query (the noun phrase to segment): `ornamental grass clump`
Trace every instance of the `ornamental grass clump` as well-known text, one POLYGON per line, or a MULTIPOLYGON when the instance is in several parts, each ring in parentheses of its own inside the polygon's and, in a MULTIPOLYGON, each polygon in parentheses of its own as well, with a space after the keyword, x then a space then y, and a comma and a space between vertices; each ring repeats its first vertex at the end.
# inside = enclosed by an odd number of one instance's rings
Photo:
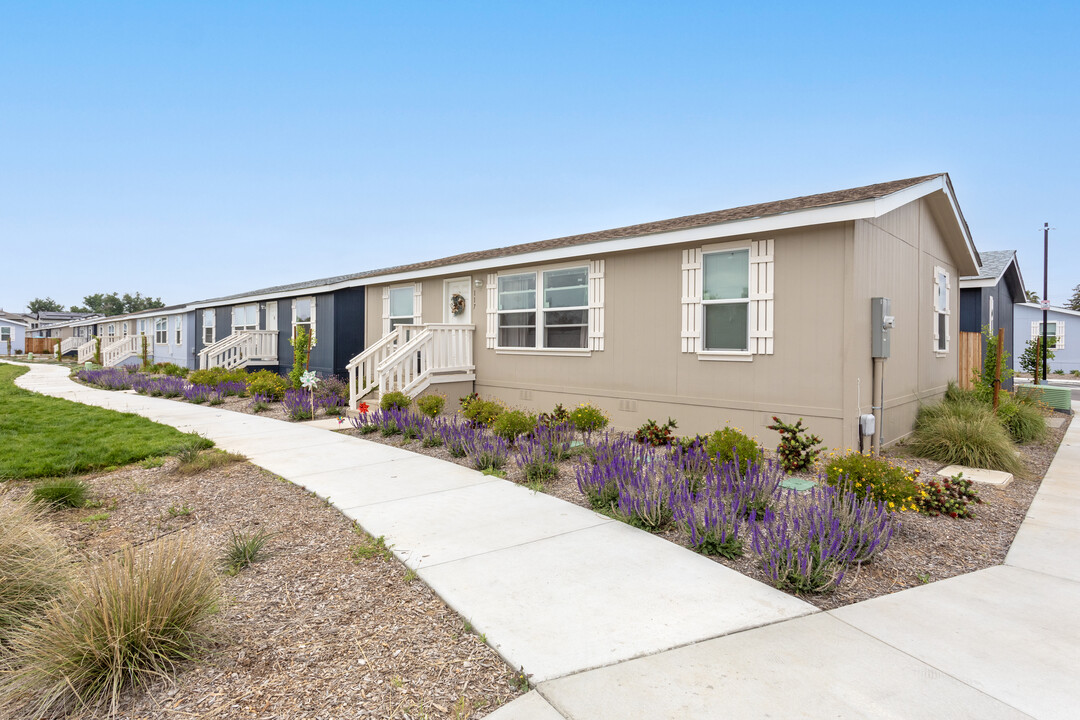
POLYGON ((983 404, 963 402, 942 402, 921 407, 916 419, 915 429, 909 445, 910 450, 917 455, 948 464, 957 464, 971 467, 1005 471, 1017 475, 1023 475, 1023 467, 1016 454, 1016 447, 1005 428, 994 414, 992 407, 983 404))
POLYGON ((7 667, 0 684, 0 697, 8 708, 18 710, 26 717, 61 714, 97 704, 108 704, 115 715, 121 693, 171 674, 179 663, 195 656, 207 644, 206 623, 218 603, 219 583, 212 562, 184 539, 163 541, 120 552, 92 567, 83 581, 76 583, 71 591, 49 604, 42 614, 12 634, 9 645, 10 657, 17 659, 7 667))
POLYGON ((255 531, 239 531, 231 529, 224 554, 219 561, 226 574, 234 576, 246 567, 264 558, 264 550, 266 544, 273 534, 261 528, 255 531))
POLYGON ((1037 406, 1026 402, 1019 401, 1006 393, 1002 393, 1003 397, 997 410, 997 417, 1014 441, 1021 444, 1044 441, 1049 434, 1043 414, 1037 406))
POLYGON ((80 479, 72 477, 61 477, 41 481, 33 489, 31 495, 35 502, 41 503, 56 508, 74 508, 83 507, 86 503, 90 487, 80 479))
POLYGON ((71 580, 71 559, 66 546, 46 521, 40 508, 24 502, 14 502, 0 499, 0 593, 0 658, 4 653, 4 647, 11 632, 44 609, 51 600, 66 591, 71 580))

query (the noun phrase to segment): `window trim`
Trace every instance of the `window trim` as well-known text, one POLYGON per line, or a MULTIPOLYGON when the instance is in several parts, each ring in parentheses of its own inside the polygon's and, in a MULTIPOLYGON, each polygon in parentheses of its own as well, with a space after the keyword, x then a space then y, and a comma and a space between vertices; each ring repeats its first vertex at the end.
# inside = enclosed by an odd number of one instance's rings
POLYGON ((591 306, 590 281, 590 261, 583 260, 541 266, 531 270, 507 270, 496 274, 495 301, 495 313, 496 319, 494 351, 498 354, 579 357, 589 357, 592 353, 590 338, 590 319, 589 314, 591 306), (523 312, 522 310, 499 310, 498 305, 498 282, 500 278, 529 275, 534 276, 534 323, 536 346, 503 346, 499 344, 499 315, 510 313, 523 312), (549 272, 569 269, 583 270, 585 274, 586 301, 584 305, 564 308, 543 308, 544 274, 549 272), (585 346, 578 348, 547 347, 542 345, 544 329, 543 319, 546 313, 564 310, 576 310, 585 312, 585 346))
POLYGON ((154 345, 168 345, 168 317, 159 317, 154 319, 154 345))
POLYGON ((394 320, 408 320, 408 322, 398 322, 399 325, 417 325, 416 304, 416 283, 408 283, 388 286, 388 305, 387 318, 389 325, 391 331, 395 330, 394 320), (410 301, 411 315, 392 315, 393 306, 392 297, 395 290, 408 291, 410 301))
POLYGON ((213 308, 203 309, 203 315, 202 338, 204 346, 212 345, 216 340, 216 309, 213 308), (207 342, 206 335, 207 328, 210 330, 210 340, 207 342), (206 321, 208 318, 212 321, 208 325, 206 321))
POLYGON ((183 339, 182 335, 183 331, 183 315, 177 315, 174 319, 174 323, 175 345, 179 347, 183 344, 183 339))
POLYGON ((238 330, 243 331, 251 331, 258 330, 259 322, 259 303, 247 303, 231 306, 231 324, 232 334, 235 334, 238 330), (244 325, 236 325, 236 311, 242 308, 254 308, 254 326, 244 325))
POLYGON ((933 305, 933 316, 934 352, 937 357, 947 357, 950 351, 951 341, 951 301, 952 297, 951 282, 951 273, 943 267, 935 266, 932 288, 934 292, 933 305), (940 318, 943 314, 945 318, 945 330, 944 337, 941 337, 940 326, 940 318), (944 283, 945 293, 944 308, 940 307, 942 282, 944 283))
POLYGON ((744 244, 728 243, 706 246, 702 248, 700 260, 701 265, 700 302, 702 307, 701 314, 701 348, 697 354, 704 359, 720 359, 724 358, 750 360, 753 354, 750 348, 750 337, 751 325, 750 310, 751 306, 750 289, 750 274, 751 270, 750 255, 750 245, 748 241, 744 244), (715 300, 705 300, 704 293, 705 259, 707 255, 745 251, 747 263, 747 298, 730 298, 715 300), (746 341, 744 350, 731 349, 710 349, 706 347, 706 306, 711 305, 726 305, 745 304, 745 310, 747 318, 746 327, 746 341))
POLYGON ((310 339, 315 340, 317 335, 316 316, 316 312, 317 304, 315 295, 296 297, 291 301, 291 338, 296 336, 297 321, 296 306, 297 302, 301 300, 308 300, 310 303, 310 320, 299 324, 308 326, 310 339))
POLYGON ((11 340, 12 335, 11 331, 11 327, 5 325, 0 327, 0 342, 5 342, 11 340))
MULTIPOLYGON (((1060 339, 1059 330, 1059 323, 1063 324, 1064 321, 1052 320, 1047 320, 1047 338, 1048 342, 1051 337, 1054 339, 1054 346, 1050 349, 1055 350, 1063 350, 1065 349, 1064 345, 1057 345, 1060 339), (1055 328, 1054 335, 1050 335, 1048 331, 1048 326, 1052 324, 1055 328)), ((1037 337, 1041 338, 1043 334, 1042 329, 1043 322, 1037 319, 1036 323, 1037 337)))

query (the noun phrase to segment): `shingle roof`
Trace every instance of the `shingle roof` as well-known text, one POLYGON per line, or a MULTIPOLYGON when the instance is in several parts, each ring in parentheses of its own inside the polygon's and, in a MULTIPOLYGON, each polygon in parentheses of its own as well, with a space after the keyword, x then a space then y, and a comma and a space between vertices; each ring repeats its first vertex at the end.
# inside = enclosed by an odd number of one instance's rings
POLYGON ((396 273, 426 270, 454 264, 480 261, 500 257, 507 257, 544 250, 562 248, 624 238, 628 238, 789 213, 880 198, 943 175, 934 174, 764 203, 628 226, 595 232, 464 253, 427 261, 285 285, 274 286, 252 291, 198 301, 202 303, 224 301, 257 295, 301 290, 354 280, 396 273))
POLYGON ((980 271, 977 276, 967 276, 960 279, 997 279, 1001 277, 1015 257, 1017 251, 1011 250, 1004 251, 982 251, 979 253, 981 260, 980 271))

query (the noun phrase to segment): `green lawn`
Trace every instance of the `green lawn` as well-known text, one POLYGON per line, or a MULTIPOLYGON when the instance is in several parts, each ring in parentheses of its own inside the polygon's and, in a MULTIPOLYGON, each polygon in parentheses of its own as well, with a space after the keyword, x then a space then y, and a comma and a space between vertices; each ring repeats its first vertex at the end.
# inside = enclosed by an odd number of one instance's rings
POLYGON ((0 364, 0 479, 60 476, 127 464, 154 456, 169 455, 193 444, 208 448, 213 443, 194 434, 187 434, 130 413, 122 413, 28 392, 14 385, 14 379, 28 370, 22 367, 0 364))

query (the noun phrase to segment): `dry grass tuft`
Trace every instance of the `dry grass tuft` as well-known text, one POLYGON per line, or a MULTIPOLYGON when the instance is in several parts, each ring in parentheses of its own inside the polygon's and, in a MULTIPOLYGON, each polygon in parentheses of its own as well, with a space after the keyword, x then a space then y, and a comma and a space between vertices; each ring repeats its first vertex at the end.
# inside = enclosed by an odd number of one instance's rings
POLYGON ((0 498, 0 647, 17 627, 38 613, 55 597, 67 589, 70 581, 70 558, 66 547, 43 517, 43 509, 24 502, 8 501, 0 498))
POLYGON ((130 547, 94 566, 82 582, 76 583, 70 593, 53 601, 38 618, 11 635, 10 656, 0 686, 0 702, 24 709, 28 716, 51 714, 85 706, 108 703, 114 713, 123 690, 171 675, 177 663, 193 656, 206 644, 205 622, 216 609, 220 587, 212 561, 182 538, 145 545, 135 551, 130 547))
POLYGON ((234 463, 243 461, 247 459, 244 455, 215 449, 199 451, 186 455, 179 455, 180 461, 175 471, 182 475, 193 475, 234 463))

